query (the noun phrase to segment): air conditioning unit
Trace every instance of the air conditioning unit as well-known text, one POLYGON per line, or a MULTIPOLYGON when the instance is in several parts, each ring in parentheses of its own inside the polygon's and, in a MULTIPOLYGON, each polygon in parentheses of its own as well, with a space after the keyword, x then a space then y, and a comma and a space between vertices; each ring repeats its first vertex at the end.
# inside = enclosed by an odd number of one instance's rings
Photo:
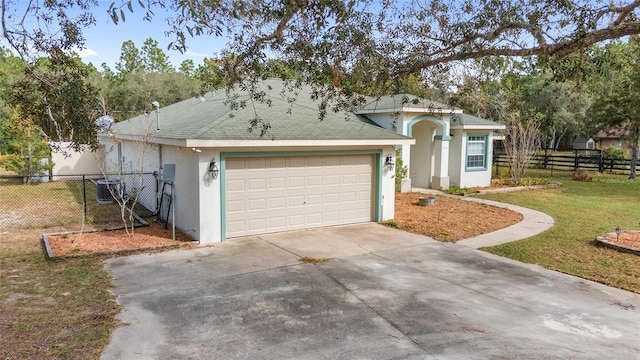
POLYGON ((102 179, 96 181, 97 187, 97 202, 100 204, 110 204, 115 200, 114 195, 118 197, 121 192, 121 188, 123 196, 125 194, 123 186, 119 179, 102 179))

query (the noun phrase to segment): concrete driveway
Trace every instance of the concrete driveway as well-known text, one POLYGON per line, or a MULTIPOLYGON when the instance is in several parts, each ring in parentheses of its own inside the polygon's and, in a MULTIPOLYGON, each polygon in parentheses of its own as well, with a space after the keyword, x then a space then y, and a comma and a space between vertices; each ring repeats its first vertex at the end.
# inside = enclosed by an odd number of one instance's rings
POLYGON ((631 359, 640 357, 640 299, 638 295, 530 265, 523 264, 459 245, 440 243, 424 237, 371 223, 366 224, 248 237, 207 248, 123 257, 107 261, 106 267, 115 279, 115 293, 124 309, 120 316, 125 325, 116 330, 102 355, 103 359, 406 359, 631 359), (304 264, 297 260, 302 256, 335 258, 326 263, 304 264))

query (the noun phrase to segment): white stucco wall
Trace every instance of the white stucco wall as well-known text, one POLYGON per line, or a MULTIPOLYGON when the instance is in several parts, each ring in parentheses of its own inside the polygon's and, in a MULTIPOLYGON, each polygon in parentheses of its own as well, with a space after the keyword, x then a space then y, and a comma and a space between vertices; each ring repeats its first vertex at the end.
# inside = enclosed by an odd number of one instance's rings
POLYGON ((151 211, 156 211, 157 200, 156 185, 156 178, 151 173, 159 171, 159 146, 155 144, 144 143, 135 141, 124 141, 111 138, 101 138, 100 143, 104 145, 103 150, 105 154, 104 159, 97 173, 110 178, 118 178, 124 183, 127 194, 132 195, 139 191, 138 203, 144 206, 151 211))
POLYGON ((431 186, 431 178, 434 173, 434 165, 435 147, 436 143, 432 140, 435 134, 435 126, 428 121, 423 121, 414 125, 412 131, 412 136, 417 139, 421 139, 411 146, 411 156, 409 176, 413 187, 428 188, 431 186))
POLYGON ((464 140, 465 138, 462 131, 458 130, 451 130, 452 137, 449 144, 449 150, 450 154, 449 159, 449 174, 450 178, 451 186, 460 186, 460 179, 461 175, 464 170, 464 165, 462 159, 464 140))
POLYGON ((385 157, 390 153, 395 159, 395 147, 384 147, 382 152, 381 161, 383 167, 382 172, 382 182, 381 187, 382 197, 381 202, 382 208, 381 221, 389 220, 394 218, 395 196, 395 166, 392 170, 385 168, 384 163, 385 157))
POLYGON ((462 155, 461 157, 462 161, 460 169, 461 169, 460 183, 458 186, 463 188, 466 187, 474 187, 489 186, 491 183, 492 156, 493 142, 492 132, 470 131, 468 132, 464 132, 461 137, 463 142, 461 147, 462 155), (487 144, 487 160, 486 158, 487 166, 486 170, 468 170, 465 168, 466 158, 466 144, 468 135, 488 135, 487 144))
POLYGON ((220 151, 211 149, 202 149, 202 153, 199 153, 198 160, 198 177, 196 180, 198 184, 199 194, 199 205, 197 209, 199 213, 199 229, 197 236, 201 244, 213 243, 223 241, 221 231, 222 227, 221 198, 221 174, 219 173, 217 179, 213 179, 211 175, 207 170, 210 162, 214 159, 219 170, 221 170, 220 157, 220 151))
MULTIPOLYGON (((174 182, 174 190, 172 207, 175 212, 175 221, 176 227, 186 234, 197 240, 200 238, 200 223, 199 210, 200 206, 199 187, 199 154, 194 152, 190 149, 180 147, 163 145, 162 148, 162 156, 163 168, 165 164, 175 164, 176 172, 174 182)), ((170 224, 173 216, 169 213, 170 224)))

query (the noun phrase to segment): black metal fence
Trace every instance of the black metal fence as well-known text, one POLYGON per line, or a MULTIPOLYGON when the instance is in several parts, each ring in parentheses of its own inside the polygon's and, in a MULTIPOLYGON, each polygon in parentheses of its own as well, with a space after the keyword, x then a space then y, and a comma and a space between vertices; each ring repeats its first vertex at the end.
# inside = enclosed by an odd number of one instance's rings
MULTIPOLYGON (((629 173, 632 162, 628 159, 605 158, 600 150, 594 150, 572 149, 573 155, 566 152, 546 152, 535 155, 530 164, 530 168, 546 169, 552 172, 556 170, 561 171, 593 171, 614 173, 613 172, 629 173)), ((509 164, 509 158, 506 154, 494 151, 493 162, 496 169, 496 174, 499 174, 501 168, 508 168, 509 164)))
POLYGON ((123 215, 128 219, 130 210, 142 218, 154 215, 158 206, 158 182, 155 173, 131 173, 127 174, 88 174, 41 176, 29 178, 29 185, 22 176, 0 176, 0 230, 23 228, 47 228, 58 227, 68 230, 76 230, 83 227, 100 228, 122 225, 123 215), (123 199, 124 208, 115 199, 123 199))

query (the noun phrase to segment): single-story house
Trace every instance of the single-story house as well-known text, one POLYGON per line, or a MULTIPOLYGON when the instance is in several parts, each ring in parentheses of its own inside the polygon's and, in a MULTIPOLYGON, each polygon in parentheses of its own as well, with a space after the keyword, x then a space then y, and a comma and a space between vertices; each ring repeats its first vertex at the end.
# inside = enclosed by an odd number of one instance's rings
MULTIPOLYGON (((612 129, 607 131, 599 131, 596 136, 598 140, 598 144, 600 149, 611 147, 618 149, 622 149, 626 151, 629 156, 631 156, 631 144, 624 137, 629 134, 624 133, 620 130, 616 129, 612 129)), ((640 155, 640 149, 639 151, 639 157, 640 155)))
POLYGON ((504 127, 496 123, 463 114, 461 110, 426 100, 407 104, 405 95, 373 99, 355 112, 337 113, 329 111, 321 121, 318 104, 304 87, 294 100, 282 95, 283 83, 278 80, 268 80, 260 85, 267 101, 253 101, 247 93, 239 93, 238 101, 247 101, 246 106, 230 108, 224 91, 180 102, 114 125, 108 133, 101 133, 99 140, 105 147, 105 171, 117 167, 122 171, 157 171, 162 175, 165 169, 175 169, 173 202, 176 227, 204 244, 247 235, 371 221, 382 221, 394 218, 395 177, 395 152, 398 147, 410 175, 403 187, 403 192, 415 187, 445 189, 451 186, 481 186, 490 184, 493 131, 504 127), (250 122, 257 119, 270 126, 262 137, 259 129, 249 130, 250 122))

